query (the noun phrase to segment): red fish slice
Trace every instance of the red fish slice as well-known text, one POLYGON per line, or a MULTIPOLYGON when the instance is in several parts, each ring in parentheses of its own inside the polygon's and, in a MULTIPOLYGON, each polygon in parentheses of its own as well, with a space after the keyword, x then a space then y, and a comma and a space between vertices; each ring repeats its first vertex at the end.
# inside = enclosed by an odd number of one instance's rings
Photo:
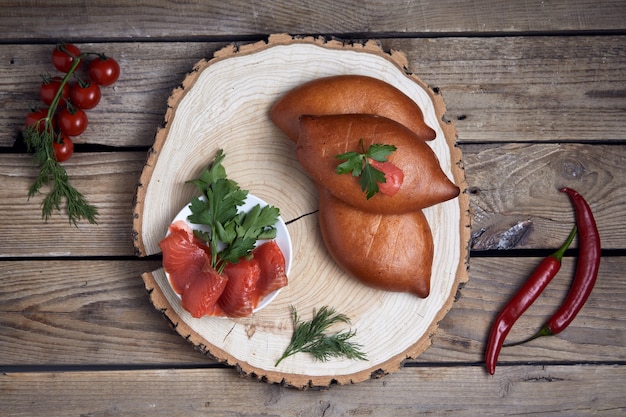
POLYGON ((259 299, 263 298, 274 291, 286 286, 288 283, 288 279, 286 272, 285 258, 281 250, 276 241, 272 240, 261 245, 254 249, 253 253, 259 264, 261 271, 261 275, 257 284, 257 288, 259 299))
POLYGON ((163 255, 163 267, 168 272, 172 286, 175 292, 182 294, 200 272, 206 263, 210 262, 210 258, 207 253, 208 248, 203 248, 195 237, 190 227, 183 221, 178 221, 169 226, 170 234, 159 243, 163 255))
POLYGON ((257 260, 253 258, 249 260, 243 258, 236 264, 227 264, 222 273, 228 277, 228 282, 218 302, 219 307, 223 310, 225 314, 231 317, 243 317, 251 315, 258 302, 259 298, 258 292, 256 287, 261 275, 261 269, 257 260))
POLYGON ((206 315, 211 316, 218 316, 225 315, 217 303, 223 293, 228 281, 226 277, 219 274, 207 263, 203 269, 198 274, 188 286, 183 293, 181 299, 183 308, 189 312, 194 317, 198 318, 206 315))

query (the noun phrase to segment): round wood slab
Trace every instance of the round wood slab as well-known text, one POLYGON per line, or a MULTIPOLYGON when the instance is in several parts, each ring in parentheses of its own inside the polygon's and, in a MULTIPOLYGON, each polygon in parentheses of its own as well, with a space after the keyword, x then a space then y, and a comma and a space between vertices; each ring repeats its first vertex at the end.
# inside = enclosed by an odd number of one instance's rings
POLYGON ((443 100, 408 70, 407 58, 399 52, 386 53, 373 41, 356 45, 319 39, 274 35, 268 41, 237 47, 232 45, 215 53, 213 59, 200 61, 170 97, 163 127, 158 132, 137 189, 134 219, 135 248, 140 256, 160 253, 159 244, 175 214, 187 204, 195 192, 194 186, 186 183, 211 162, 217 149, 224 148, 226 173, 243 188, 281 209, 293 242, 293 262, 288 285, 268 307, 248 318, 232 319, 209 317, 195 319, 184 310, 161 269, 141 275, 154 306, 165 314, 180 335, 208 354, 262 380, 301 388, 358 382, 398 370, 405 359, 416 357, 427 348, 439 322, 451 307, 459 284, 466 281, 470 217, 460 150, 455 146, 456 131, 453 125, 441 122, 445 111, 443 100), (379 78, 399 88, 421 106, 427 123, 437 131, 437 137, 430 144, 437 155, 444 171, 463 190, 458 198, 424 210, 432 229, 435 251, 430 296, 423 300, 409 294, 386 292, 367 288, 338 268, 326 251, 318 229, 316 189, 295 158, 295 144, 273 125, 268 115, 271 105, 288 90, 312 79, 337 74, 360 74, 379 78), (367 361, 336 359, 321 363, 305 353, 296 354, 273 366, 289 343, 293 329, 291 306, 295 306, 302 320, 310 320, 314 310, 326 305, 351 318, 351 327, 344 325, 331 330, 356 330, 355 342, 361 344, 367 356, 367 361))

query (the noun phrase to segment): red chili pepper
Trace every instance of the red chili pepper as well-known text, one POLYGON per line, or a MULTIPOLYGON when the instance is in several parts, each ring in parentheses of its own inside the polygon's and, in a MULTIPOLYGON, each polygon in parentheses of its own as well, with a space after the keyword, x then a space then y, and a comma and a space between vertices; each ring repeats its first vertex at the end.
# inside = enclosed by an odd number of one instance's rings
POLYGON ((559 190, 568 194, 575 208, 577 225, 579 229, 579 256, 575 276, 567 296, 561 306, 539 331, 529 338, 511 345, 518 345, 543 336, 548 336, 557 334, 564 330, 573 320, 586 302, 596 282, 601 256, 601 243, 594 217, 588 204, 578 192, 568 188, 563 188, 559 190))
POLYGON ((574 319, 586 302, 596 282, 601 258, 601 242, 595 220, 589 205, 579 193, 569 188, 561 188, 560 191, 568 194, 574 206, 576 214, 576 222, 579 229, 579 252, 575 276, 569 291, 562 305, 537 333, 526 341, 539 337, 558 334, 566 328, 574 319))
POLYGON ((502 310, 497 317, 491 328, 485 353, 485 359, 487 371, 493 375, 495 371, 496 363, 505 338, 514 324, 517 320, 537 298, 560 269, 563 255, 570 245, 577 232, 577 226, 574 226, 570 234, 564 244, 554 253, 542 260, 542 261, 523 285, 502 310))

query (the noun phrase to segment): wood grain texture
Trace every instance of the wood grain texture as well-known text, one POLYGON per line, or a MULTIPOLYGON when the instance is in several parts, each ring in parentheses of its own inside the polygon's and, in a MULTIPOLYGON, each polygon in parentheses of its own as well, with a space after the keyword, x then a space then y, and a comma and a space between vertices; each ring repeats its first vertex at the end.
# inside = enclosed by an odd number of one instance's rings
POLYGON ((532 415, 586 415, 609 416, 621 415, 626 405, 623 395, 623 382, 626 377, 626 367, 612 365, 582 366, 522 366, 503 368, 493 377, 488 377, 480 367, 426 367, 406 368, 381 380, 368 381, 356 386, 336 386, 320 391, 298 391, 277 385, 248 383, 227 370, 219 369, 180 369, 125 371, 25 373, 7 372, 0 375, 0 390, 3 400, 0 404, 0 412, 6 415, 30 417, 49 416, 52 409, 59 416, 117 416, 134 417, 159 415, 192 417, 209 415, 218 417, 259 415, 268 416, 384 416, 411 417, 425 413, 444 416, 476 416, 476 410, 485 410, 485 415, 503 416, 532 415), (463 401, 450 392, 464 392, 463 401), (37 397, 24 402, 33 392, 39 393, 37 397))
MULTIPOLYGON (((622 0, 528 0, 511 2, 438 0, 342 2, 176 1, 114 2, 0 0, 0 283, 0 416, 200 416, 289 415, 293 416, 536 415, 622 415, 626 409, 624 397, 625 365, 624 281, 626 237, 623 188, 626 132, 625 53, 626 8, 622 0), (167 97, 197 62, 232 42, 239 46, 282 32, 336 36, 358 44, 363 39, 380 39, 384 49, 406 52, 409 66, 424 82, 441 93, 448 106, 446 120, 454 120, 465 159, 471 202, 476 215, 473 254, 480 254, 510 227, 532 219, 526 234, 513 247, 542 250, 558 246, 569 229, 570 209, 558 193, 540 196, 536 190, 550 191, 560 181, 579 188, 591 201, 606 249, 596 289, 572 325, 560 335, 503 351, 496 375, 489 378, 482 367, 485 334, 495 315, 540 260, 520 252, 495 251, 470 259, 470 279, 441 323, 429 349, 394 374, 353 386, 333 386, 328 390, 303 392, 240 377, 237 371, 212 361, 181 338, 150 302, 139 274, 159 266, 159 259, 141 260, 132 257, 132 200, 141 169, 167 107, 167 97), (77 42, 84 50, 106 51, 122 63, 122 77, 114 87, 105 89, 102 104, 89 113, 91 126, 79 141, 78 152, 68 165, 73 183, 102 208, 101 225, 72 228, 61 215, 44 224, 40 219, 39 200, 26 201, 26 190, 36 172, 19 143, 13 148, 30 105, 38 103, 39 74, 53 70, 48 59, 53 45, 62 40, 77 42)), ((575 249, 566 259, 561 273, 512 330, 511 339, 531 334, 562 300, 575 266, 575 249)))
MULTIPOLYGON (((210 55, 217 49, 223 47, 226 43, 160 43, 156 44, 128 43, 112 43, 100 44, 77 42, 77 46, 83 51, 103 52, 117 60, 121 68, 120 78, 114 85, 102 88, 102 98, 97 107, 88 111, 89 124, 86 131, 80 136, 75 138, 75 143, 100 144, 110 146, 150 146, 167 108, 167 99, 172 90, 192 68, 197 61, 210 55), (163 55, 163 50, 169 51, 163 55)), ((39 106, 39 86, 42 80, 40 74, 58 74, 49 60, 54 45, 21 45, 18 49, 10 45, 0 45, 0 55, 8 58, 0 62, 0 98, 5 106, 0 122, 3 128, 0 132, 0 146, 12 146, 21 133, 25 116, 32 106, 39 106)), ((77 72, 82 78, 87 78, 87 70, 83 67, 77 72)))
MULTIPOLYGON (((72 366, 193 366, 202 367, 213 365, 215 361, 196 350, 191 343, 180 336, 160 311, 151 304, 140 274, 158 267, 161 262, 154 260, 63 260, 13 261, 0 261, 0 366, 72 366)), ((471 258, 470 279, 459 292, 451 310, 442 320, 429 348, 416 359, 407 362, 421 365, 478 364, 482 363, 485 339, 498 310, 504 305, 539 262, 540 258, 508 257, 504 254, 499 257, 471 258)), ((606 257, 602 259, 597 285, 587 304, 568 329, 555 337, 539 339, 526 345, 504 349, 499 362, 504 366, 524 362, 540 365, 553 362, 568 363, 621 362, 626 355, 626 312, 623 300, 626 296, 626 287, 623 279, 626 257, 606 257)), ((534 332, 560 303, 569 287, 575 266, 575 258, 567 257, 560 273, 510 333, 510 340, 520 340, 534 332)))
MULTIPOLYGON (((625 79, 626 55, 623 36, 607 36, 519 37, 497 38, 462 38, 410 39, 394 38, 381 40, 384 49, 401 51, 407 55, 409 67, 428 85, 439 89, 447 104, 446 119, 455 121, 460 143, 507 142, 523 142, 618 141, 626 139, 626 124, 623 119, 626 103, 625 79)), ((84 50, 103 51, 119 60, 123 72, 115 86, 103 88, 103 99, 98 107, 88 112, 90 126, 75 142, 113 146, 150 146, 167 110, 167 97, 199 60, 209 57, 227 44, 222 42, 132 43, 77 43, 84 50)), ((21 130, 25 116, 31 106, 37 104, 41 72, 55 72, 49 61, 52 45, 0 45, 0 55, 8 58, 0 63, 0 98, 6 107, 0 115, 0 147, 12 147, 21 130)))
MULTIPOLYGON (((269 119, 269 109, 286 91, 313 79, 340 74, 359 74, 375 77, 393 85, 415 100, 424 113, 424 119, 437 133, 437 139, 428 143, 438 158, 442 171, 463 190, 465 186, 460 150, 454 146, 456 137, 453 124, 440 123, 445 107, 440 97, 426 88, 419 78, 405 74, 406 60, 402 54, 386 54, 373 42, 358 47, 312 38, 293 38, 288 35, 275 35, 268 40, 237 49, 229 48, 218 51, 212 59, 199 62, 193 71, 171 95, 163 129, 159 131, 137 190, 134 225, 137 253, 150 255, 161 251, 158 246, 174 216, 192 198, 184 186, 185 182, 197 176, 218 149, 223 149, 226 156, 224 163, 229 176, 258 197, 281 208, 286 218, 303 216, 318 209, 316 188, 296 161, 293 142, 286 138, 269 119), (223 140, 229 132, 238 140, 223 140)), ((258 314, 239 320, 207 318, 194 319, 182 307, 162 269, 143 276, 153 304, 167 315, 182 336, 219 359, 272 382, 280 382, 299 387, 329 385, 333 380, 359 382, 379 372, 393 372, 406 357, 416 357, 427 348, 437 323, 449 309, 458 284, 467 281, 466 264, 470 222, 468 196, 463 192, 460 197, 423 209, 433 235, 434 251, 430 296, 421 299, 412 294, 374 290, 361 284, 342 271, 328 255, 316 226, 318 216, 309 216, 289 225, 295 259, 288 286, 282 290, 280 297, 258 314), (277 368, 274 363, 288 345, 292 332, 290 306, 295 306, 304 318, 322 305, 329 305, 349 317, 357 334, 354 341, 362 345, 367 361, 332 359, 332 367, 301 355, 288 358, 277 368)))
MULTIPOLYGON (((470 281, 460 291, 460 295, 453 308, 443 321, 433 340, 433 348, 428 350, 418 361, 432 361, 457 360, 458 356, 470 355, 466 359, 482 362, 486 336, 499 311, 522 285, 541 260, 540 258, 525 258, 505 257, 504 252, 502 256, 483 258, 472 258, 470 265, 470 281)), ((621 257, 604 257, 601 262, 601 271, 595 288, 587 304, 568 328, 557 336, 538 339, 529 344, 502 349, 498 364, 514 364, 518 362, 551 361, 581 361, 593 357, 595 361, 621 361, 626 355, 626 328, 623 320, 615 308, 621 304, 620 298, 626 288, 620 277, 620 269, 625 259, 621 257)), ((515 324, 508 337, 508 341, 520 341, 531 335, 543 325, 545 321, 561 304, 572 282, 576 265, 576 258, 568 256, 563 262, 562 269, 538 299, 515 324)))
POLYGON ((70 0, 52 3, 34 0, 26 2, 7 0, 1 6, 5 12, 0 15, 3 38, 11 41, 49 39, 66 40, 83 39, 139 39, 184 38, 226 36, 256 36, 269 33, 286 32, 297 34, 324 33, 444 33, 464 33, 571 31, 625 29, 626 14, 622 2, 615 0, 592 1, 586 0, 543 2, 539 0, 528 0, 521 2, 494 3, 490 1, 422 0, 369 1, 364 4, 358 1, 338 3, 326 0, 313 3, 303 1, 262 3, 239 0, 228 2, 176 2, 161 0, 146 4, 140 3, 117 2, 104 4, 70 0), (68 21, 72 24, 71 32, 66 31, 68 21), (24 27, 32 29, 25 32, 24 27))
MULTIPOLYGON (((578 144, 526 144, 522 145, 462 145, 470 202, 474 215, 472 230, 474 251, 487 249, 481 246, 492 237, 497 237, 519 222, 531 220, 531 225, 515 244, 513 248, 542 249, 558 247, 567 235, 573 216, 568 200, 555 189, 559 184, 575 188, 590 200, 599 227, 604 248, 624 248, 626 244, 626 199, 621 178, 626 152, 622 146, 578 144)), ((0 257, 65 256, 133 255, 132 218, 134 193, 147 155, 141 152, 113 152, 109 153, 79 153, 66 165, 73 184, 101 209, 100 225, 80 224, 78 228, 68 227, 67 219, 60 215, 53 216, 47 224, 42 222, 39 197, 28 201, 25 195, 37 172, 28 154, 0 154, 0 216, 5 219, 2 232, 5 239, 0 240, 0 257), (41 243, 40 233, 55 235, 55 245, 41 243), (38 233, 24 233, 25 227, 38 233)), ((290 202, 285 209, 285 220, 296 218, 290 202)))
MULTIPOLYGON (((0 306, 3 335, 0 343, 3 353, 0 363, 29 366, 36 365, 72 365, 92 363, 106 364, 133 363, 149 363, 149 355, 175 350, 179 351, 179 362, 182 358, 200 360, 181 338, 169 333, 166 322, 152 308, 140 278, 140 273, 161 263, 157 261, 124 262, 120 261, 63 261, 43 262, 9 261, 0 263, 0 275, 2 279, 2 296, 0 306), (3 355, 9 352, 12 358, 3 355)), ((166 356, 163 360, 174 360, 176 355, 166 356)))
POLYGON ((557 142, 584 141, 622 141, 626 136, 626 124, 623 117, 626 106, 626 75, 623 70, 626 65, 626 54, 621 37, 539 37, 483 38, 447 38, 421 41, 402 39, 384 40, 383 46, 404 51, 410 58, 411 68, 433 87, 439 87, 448 106, 447 118, 456 122, 460 143, 536 141, 557 142))
MULTIPOLYGON (((70 226, 66 214, 56 214, 46 223, 42 220, 40 205, 44 195, 34 197, 29 201, 27 197, 28 189, 37 176, 37 167, 33 165, 32 156, 24 154, 0 154, 0 211, 7 220, 2 227, 2 238, 0 242, 0 256, 46 256, 51 257, 64 256, 105 255, 112 256, 133 254, 132 228, 132 212, 135 187, 146 158, 145 153, 117 152, 112 153, 90 153, 76 154, 64 165, 74 187, 84 194, 88 201, 99 209, 98 225, 92 225, 84 222, 75 227, 70 226), (42 234, 50 237, 42 240, 42 234)), ((45 186, 41 191, 47 193, 45 186)))
POLYGON ((567 196, 557 191, 564 186, 575 189, 587 199, 596 215, 610 220, 606 223, 601 220, 598 225, 604 249, 623 248, 621 244, 614 241, 617 236, 613 224, 626 222, 625 202, 626 196, 622 181, 614 174, 623 166, 624 157, 621 146, 598 146, 590 147, 578 144, 565 145, 557 144, 547 145, 511 144, 484 148, 468 146, 465 156, 466 169, 471 186, 469 192, 475 199, 471 199, 474 216, 473 239, 472 246, 477 249, 499 249, 489 244, 489 240, 502 234, 521 222, 530 221, 529 225, 512 247, 519 248, 544 247, 552 239, 551 247, 558 247, 557 241, 564 241, 574 221, 574 212, 567 196), (544 209, 549 206, 549 212, 544 209))

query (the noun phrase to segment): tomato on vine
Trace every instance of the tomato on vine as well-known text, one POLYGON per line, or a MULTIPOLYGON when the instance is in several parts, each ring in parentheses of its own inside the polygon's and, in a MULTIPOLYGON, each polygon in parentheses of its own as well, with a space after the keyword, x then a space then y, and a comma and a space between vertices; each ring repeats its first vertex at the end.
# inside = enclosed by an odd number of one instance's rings
POLYGON ((25 127, 34 129, 37 133, 43 133, 45 129, 48 110, 47 108, 41 108, 39 109, 33 110, 27 113, 25 121, 25 127))
POLYGON ((59 163, 63 162, 69 159, 72 155, 74 151, 74 145, 72 140, 67 136, 62 133, 60 133, 58 139, 53 142, 53 147, 55 158, 59 163))
POLYGON ((80 59, 81 52, 78 47, 72 44, 60 44, 55 47, 52 53, 52 63, 55 68, 63 73, 67 73, 71 68, 73 64, 76 59, 80 59))
POLYGON ((57 123, 62 133, 69 136, 78 136, 84 132, 88 124, 88 119, 86 113, 82 109, 71 106, 73 107, 61 109, 57 117, 57 123))
POLYGON ((91 78, 95 83, 104 86, 112 85, 119 77, 120 73, 120 66, 115 59, 105 56, 104 54, 100 54, 89 64, 89 74, 91 78))
POLYGON ((58 103, 58 105, 62 107, 69 98, 70 94, 70 88, 67 83, 63 83, 61 77, 45 77, 40 87, 40 100, 47 105, 51 105, 54 100, 56 95, 59 90, 61 90, 61 97, 58 103))
POLYGON ((101 97, 101 91, 98 85, 94 83, 85 82, 80 80, 70 88, 70 96, 72 104, 84 110, 94 109, 100 101, 101 97))
POLYGON ((51 188, 41 204, 43 218, 46 222, 55 210, 60 211, 63 199, 66 203, 65 209, 71 223, 76 225, 79 220, 84 219, 95 225, 98 214, 97 208, 89 203, 82 194, 70 184, 67 173, 59 162, 65 161, 73 154, 74 146, 71 137, 78 136, 84 132, 88 124, 87 116, 84 110, 92 109, 99 103, 101 96, 100 86, 112 85, 120 77, 120 66, 115 60, 106 56, 102 53, 90 52, 82 52, 73 44, 60 44, 52 52, 52 64, 58 70, 64 73, 63 77, 46 78, 40 88, 40 99, 50 107, 32 111, 26 116, 24 135, 24 141, 28 150, 34 154, 33 158, 39 167, 39 173, 27 192, 29 199, 38 194, 43 186, 51 188), (84 60, 93 55, 97 56, 90 64, 88 70, 92 82, 88 83, 80 81, 70 88, 70 81, 84 60))

